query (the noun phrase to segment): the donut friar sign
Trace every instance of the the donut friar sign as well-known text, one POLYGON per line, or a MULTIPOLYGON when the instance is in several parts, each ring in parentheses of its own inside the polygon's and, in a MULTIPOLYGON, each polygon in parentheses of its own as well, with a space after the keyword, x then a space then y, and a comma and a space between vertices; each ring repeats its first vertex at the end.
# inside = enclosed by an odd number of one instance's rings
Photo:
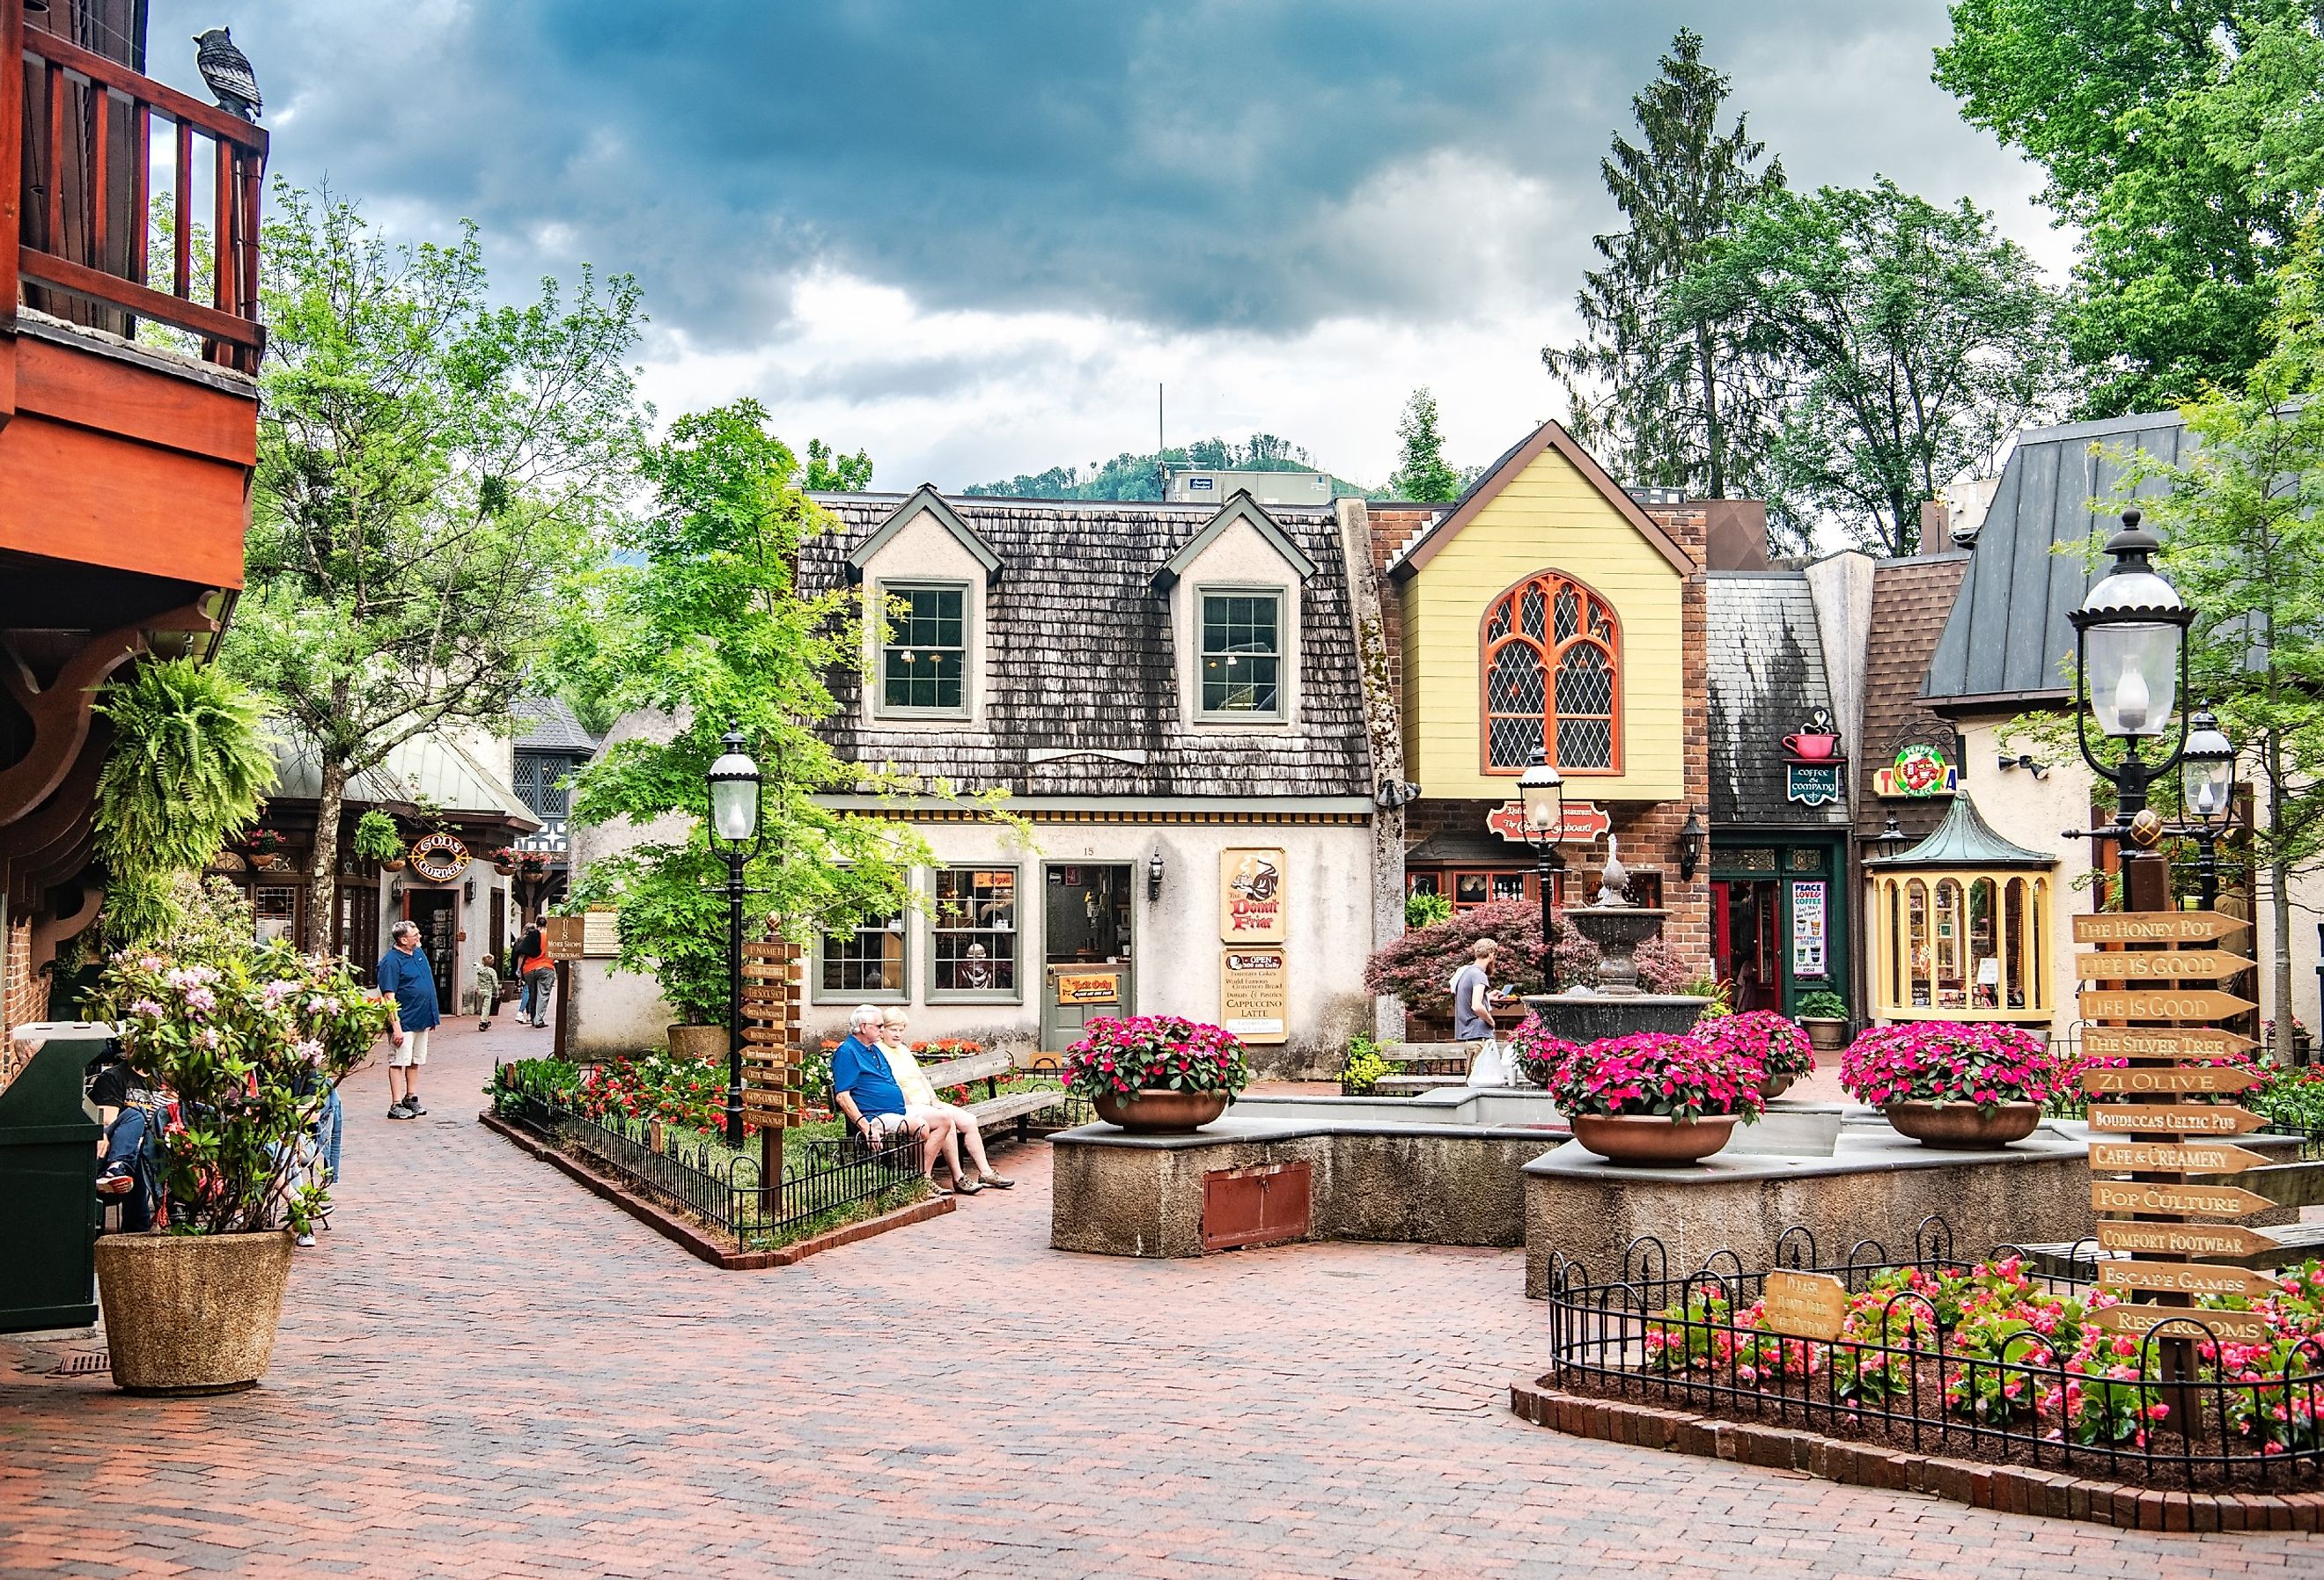
POLYGON ((464 843, 456 835, 441 831, 423 836, 412 843, 408 853, 410 868, 419 876, 434 882, 448 882, 459 877, 469 863, 470 855, 464 843))
POLYGON ((1279 849, 1229 848, 1221 852, 1221 940, 1225 943, 1282 943, 1285 939, 1285 852, 1279 849))

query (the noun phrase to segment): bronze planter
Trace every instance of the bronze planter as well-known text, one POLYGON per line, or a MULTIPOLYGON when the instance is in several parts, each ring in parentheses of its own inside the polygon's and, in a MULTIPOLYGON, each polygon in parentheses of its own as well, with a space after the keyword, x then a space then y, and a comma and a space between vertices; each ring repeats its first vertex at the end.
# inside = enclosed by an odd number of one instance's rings
POLYGON ((1124 1130, 1139 1133, 1173 1134, 1191 1133, 1220 1117, 1231 1099, 1227 1093, 1141 1088, 1130 1095, 1103 1091, 1093 1096, 1093 1106, 1100 1118, 1124 1130))
POLYGON ((1697 1162, 1719 1151, 1728 1143, 1738 1116, 1708 1115, 1688 1122, 1660 1116, 1613 1116, 1574 1114, 1568 1117, 1574 1139, 1586 1149, 1621 1167, 1669 1167, 1697 1162))
POLYGON ((202 1395, 253 1388, 269 1367, 293 1252, 291 1231, 286 1229, 221 1235, 111 1234, 96 1243, 96 1268, 114 1383, 126 1392, 143 1395, 202 1395))
POLYGON ((1942 1103, 1910 1101, 1887 1104, 1882 1113, 1899 1133, 1933 1148, 1971 1150, 2002 1147, 2025 1138, 2034 1131, 2041 1120, 2041 1105, 2028 1102, 2004 1104, 1987 1109, 1969 1102, 1942 1103))
POLYGON ((1780 1096, 1793 1086, 1799 1077, 1794 1075, 1765 1076, 1758 1084, 1758 1090, 1764 1100, 1772 1101, 1780 1096))

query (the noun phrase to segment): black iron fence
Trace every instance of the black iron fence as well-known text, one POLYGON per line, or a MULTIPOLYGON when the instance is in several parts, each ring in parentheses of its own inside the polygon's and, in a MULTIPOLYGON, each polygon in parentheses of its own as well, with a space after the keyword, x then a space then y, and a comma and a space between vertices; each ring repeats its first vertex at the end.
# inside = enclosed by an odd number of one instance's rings
MULTIPOLYGON (((1749 1270, 1731 1250, 1716 1252, 1692 1272, 1674 1273, 1661 1241, 1645 1237, 1628 1245, 1617 1278, 1600 1281, 1578 1262, 1554 1258, 1549 1293, 1556 1385, 1572 1391, 1641 1400, 1724 1417, 1776 1420, 1829 1435, 1977 1459, 2006 1460, 2085 1475, 2206 1486, 2312 1484, 2324 1471, 2324 1342, 2287 1326, 2268 1343, 2246 1346, 2226 1330, 2228 1313, 2191 1307, 2185 1322, 2140 1335, 2106 1335, 2091 1356, 2080 1299, 2093 1285, 2072 1275, 2027 1280, 2054 1300, 2023 1322, 1972 1315, 1960 1288, 1950 1230, 1934 1217, 1922 1224, 1910 1261, 1898 1261, 1877 1241, 1859 1241, 1841 1261, 1824 1260, 1809 1231, 1794 1227, 1776 1243, 1775 1269, 1831 1274, 1846 1285, 1851 1315, 1843 1337, 1829 1343, 1784 1336, 1757 1325, 1771 1269, 1749 1270)), ((2069 1262, 2095 1267, 2098 1248, 2084 1241, 2069 1262)), ((2000 1245, 1994 1259, 2024 1254, 2000 1245)))
POLYGON ((791 1137, 785 1145, 781 1180, 767 1182, 758 1160, 684 1129, 587 1115, 537 1092, 520 1092, 502 1104, 502 1115, 543 1140, 581 1157, 639 1194, 732 1236, 744 1250, 760 1242, 788 1238, 813 1227, 816 1219, 868 1203, 910 1186, 920 1178, 920 1143, 909 1136, 876 1150, 852 1137, 791 1137))

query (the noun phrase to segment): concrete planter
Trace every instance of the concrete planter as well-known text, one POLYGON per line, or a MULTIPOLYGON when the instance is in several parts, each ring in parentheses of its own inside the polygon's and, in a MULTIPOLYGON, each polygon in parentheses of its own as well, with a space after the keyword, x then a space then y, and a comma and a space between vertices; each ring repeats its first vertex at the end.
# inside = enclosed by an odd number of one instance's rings
POLYGON ((667 1030, 669 1048, 673 1058, 705 1062, 724 1058, 730 1051, 730 1037, 726 1028, 714 1025, 690 1025, 672 1024, 667 1030))
POLYGON ((1987 1110, 1969 1103, 1897 1102, 1886 1104, 1881 1112, 1898 1132, 1930 1147, 1972 1150, 2006 1146, 2031 1135, 2042 1119, 2040 1105, 2033 1103, 2003 1104, 1987 1110))
POLYGON ((1582 1147, 1621 1167, 1665 1167, 1696 1162, 1724 1149, 1738 1119, 1734 1115, 1707 1116, 1688 1122, 1660 1116, 1617 1116, 1570 1114, 1572 1136, 1582 1147))
POLYGON ((1222 1116, 1231 1099, 1225 1092, 1184 1092, 1167 1089, 1141 1089, 1127 1098, 1107 1091, 1093 1095, 1093 1105, 1100 1118, 1124 1130, 1140 1133, 1167 1134, 1190 1134, 1222 1116))
POLYGON ((97 1241, 96 1268, 114 1382, 125 1392, 143 1395, 199 1395, 235 1391, 254 1386, 270 1364, 293 1252, 291 1232, 287 1229, 224 1235, 112 1234, 97 1241))

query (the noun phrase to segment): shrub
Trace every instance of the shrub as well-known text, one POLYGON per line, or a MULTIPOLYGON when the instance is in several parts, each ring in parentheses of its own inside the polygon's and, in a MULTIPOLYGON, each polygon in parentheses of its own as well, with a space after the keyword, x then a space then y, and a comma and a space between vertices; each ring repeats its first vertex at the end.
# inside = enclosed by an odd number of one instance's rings
POLYGON ((1849 1017, 1846 1003, 1837 993, 1824 989, 1816 989, 1802 994, 1798 1002, 1798 1015, 1801 1019, 1845 1020, 1849 1017))
POLYGON ((1368 1034, 1360 1033, 1351 1038, 1340 1076, 1342 1095, 1363 1096, 1373 1095, 1380 1079, 1390 1072, 1391 1067, 1376 1039, 1368 1034))
MULTIPOLYGON (((725 1058, 694 1060, 659 1051, 634 1058, 619 1058, 603 1066, 578 1089, 574 1104, 580 1113, 612 1125, 625 1120, 664 1123, 716 1137, 724 1132, 727 1074, 725 1058)), ((756 1135, 759 1127, 746 1123, 745 1135, 756 1135)))
POLYGON ((1440 893, 1415 892, 1407 896, 1405 905, 1405 924, 1407 930, 1417 930, 1449 919, 1453 914, 1453 907, 1449 898, 1440 893))
MULTIPOLYGON (((1451 1014, 1450 984, 1453 974, 1471 958, 1471 948, 1479 938, 1492 938, 1501 946, 1495 966, 1496 985, 1507 984, 1519 993, 1539 993, 1543 985, 1540 966, 1542 938, 1538 907, 1522 901, 1504 901, 1472 908, 1442 921, 1404 934, 1371 956, 1365 966, 1364 984, 1370 993, 1395 994, 1409 1012, 1443 1018, 1451 1014)), ((1596 983, 1598 950, 1560 919, 1558 968, 1562 988, 1596 983)))
POLYGON ((354 854, 364 861, 376 862, 392 860, 403 855, 406 847, 392 817, 377 808, 364 810, 355 826, 352 842, 354 854))
POLYGON ((2010 1102, 2044 1102, 2061 1087, 2060 1063, 2038 1039, 2015 1026, 1931 1021, 1871 1028, 1855 1039, 1842 1055, 1840 1075, 1843 1088, 1875 1107, 1900 1101, 1960 1102, 1988 1108, 2010 1102))
POLYGON ((1572 1049, 1551 1067, 1546 1086, 1560 1110, 1569 1115, 1664 1116, 1683 1120, 1734 1114, 1752 1123, 1764 1112, 1757 1066, 1740 1053, 1713 1049, 1693 1036, 1641 1032, 1591 1042, 1572 1049))
POLYGON ((521 1059, 495 1067, 493 1081, 484 1089, 493 1102, 495 1112, 506 1115, 519 1109, 528 1097, 568 1107, 576 1102, 582 1082, 579 1068, 568 1061, 552 1058, 521 1059))
POLYGON ((1688 971, 1674 947, 1666 938, 1658 936, 1639 945, 1632 954, 1643 991, 1661 994, 1679 993, 1684 990, 1689 980, 1688 971))
POLYGON ((1714 1049, 1733 1053, 1753 1060, 1766 1079, 1799 1078, 1814 1069, 1813 1053, 1805 1034, 1791 1021, 1774 1012, 1756 1011, 1718 1018, 1698 1025, 1692 1035, 1714 1049))
POLYGON ((1102 1093, 1123 1095, 1144 1089, 1225 1093, 1232 1098, 1249 1084, 1250 1073, 1240 1040, 1222 1028, 1171 1016, 1140 1016, 1123 1018, 1099 1017, 1084 1023, 1084 1037, 1067 1050, 1062 1080, 1066 1090, 1091 1098, 1102 1093))

